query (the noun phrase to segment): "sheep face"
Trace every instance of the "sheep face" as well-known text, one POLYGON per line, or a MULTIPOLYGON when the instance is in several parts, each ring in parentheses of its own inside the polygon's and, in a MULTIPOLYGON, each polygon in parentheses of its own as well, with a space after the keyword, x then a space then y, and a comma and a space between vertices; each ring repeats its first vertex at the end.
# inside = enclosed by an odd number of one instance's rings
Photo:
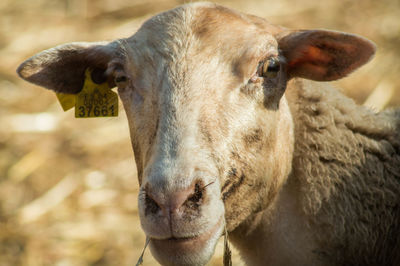
POLYGON ((292 145, 291 120, 286 101, 283 97, 287 79, 283 59, 278 52, 278 43, 274 37, 252 23, 243 19, 239 15, 224 9, 205 8, 195 10, 176 10, 157 16, 146 23, 134 36, 123 43, 127 61, 112 63, 111 70, 117 78, 118 92, 124 105, 130 125, 131 138, 137 164, 140 185, 139 206, 142 227, 150 239, 150 246, 153 254, 164 265, 203 265, 208 261, 223 230, 225 216, 228 230, 232 230, 251 214, 267 205, 267 199, 271 199, 286 178, 290 167, 292 145), (218 30, 214 31, 215 15, 231 20, 230 24, 218 25, 218 30), (285 131, 286 135, 280 135, 278 131, 285 131), (190 20, 191 15, 197 19, 190 20))
POLYGON ((77 93, 83 82, 83 72, 89 67, 98 70, 111 85, 116 85, 127 115, 140 184, 139 211, 143 230, 150 239, 152 253, 162 265, 203 265, 207 263, 225 226, 229 232, 253 222, 252 215, 273 206, 275 198, 290 172, 293 147, 293 128, 290 111, 284 95, 289 78, 300 77, 323 81, 341 78, 367 61, 374 52, 374 45, 363 38, 338 32, 322 31, 290 31, 270 24, 262 19, 238 13, 214 4, 201 3, 182 6, 149 19, 132 37, 109 43, 72 43, 47 50, 25 61, 18 69, 19 75, 29 81, 60 92, 77 93))

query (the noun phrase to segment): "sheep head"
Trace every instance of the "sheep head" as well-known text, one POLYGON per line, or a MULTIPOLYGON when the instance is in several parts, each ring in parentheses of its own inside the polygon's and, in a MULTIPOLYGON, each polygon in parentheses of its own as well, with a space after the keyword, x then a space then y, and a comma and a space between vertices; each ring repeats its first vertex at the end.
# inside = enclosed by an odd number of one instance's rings
POLYGON ((164 265, 203 265, 208 262, 225 225, 231 232, 247 221, 251 215, 270 207, 290 172, 293 148, 293 127, 290 111, 284 95, 287 83, 292 78, 298 77, 322 81, 339 79, 368 61, 374 53, 375 47, 371 42, 361 37, 345 33, 323 30, 292 31, 269 23, 263 19, 239 13, 214 4, 199 3, 182 6, 151 18, 131 37, 107 43, 74 43, 62 45, 42 52, 24 62, 18 69, 19 75, 26 80, 58 92, 78 93, 82 87, 85 69, 94 69, 99 79, 117 87, 128 118, 140 185, 139 210, 142 227, 148 237, 153 255, 164 265))

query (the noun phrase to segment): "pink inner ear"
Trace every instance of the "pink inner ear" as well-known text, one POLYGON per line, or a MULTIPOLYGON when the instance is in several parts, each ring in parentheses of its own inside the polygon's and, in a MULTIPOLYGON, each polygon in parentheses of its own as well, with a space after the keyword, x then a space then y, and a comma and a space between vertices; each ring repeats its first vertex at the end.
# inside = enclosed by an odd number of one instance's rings
POLYGON ((319 48, 314 46, 308 45, 307 46, 301 47, 298 52, 288 64, 289 68, 296 68, 300 66, 304 67, 306 65, 315 65, 315 67, 320 68, 322 69, 332 61, 333 57, 319 48))
POLYGON ((315 78, 319 77, 323 77, 327 75, 328 73, 328 68, 324 65, 320 65, 307 62, 305 62, 305 63, 301 65, 302 70, 307 72, 310 73, 309 76, 315 78))
POLYGON ((287 60, 287 70, 290 77, 300 77, 320 81, 330 81, 342 78, 367 62, 373 56, 375 49, 374 44, 364 38, 354 35, 338 32, 322 30, 313 30, 309 31, 296 31, 288 34, 279 40, 280 49, 287 60))

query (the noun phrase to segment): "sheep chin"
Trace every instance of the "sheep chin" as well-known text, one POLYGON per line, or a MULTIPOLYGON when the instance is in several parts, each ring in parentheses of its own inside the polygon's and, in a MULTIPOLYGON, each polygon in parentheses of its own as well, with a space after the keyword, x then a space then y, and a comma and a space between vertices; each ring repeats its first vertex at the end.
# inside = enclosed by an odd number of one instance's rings
POLYGON ((172 265, 177 266, 181 265, 190 266, 197 266, 206 265, 209 261, 214 253, 217 242, 223 232, 224 227, 223 224, 223 219, 221 218, 218 223, 207 232, 199 236, 186 238, 171 238, 159 240, 160 239, 150 239, 150 249, 152 254, 161 265, 172 266, 172 265))

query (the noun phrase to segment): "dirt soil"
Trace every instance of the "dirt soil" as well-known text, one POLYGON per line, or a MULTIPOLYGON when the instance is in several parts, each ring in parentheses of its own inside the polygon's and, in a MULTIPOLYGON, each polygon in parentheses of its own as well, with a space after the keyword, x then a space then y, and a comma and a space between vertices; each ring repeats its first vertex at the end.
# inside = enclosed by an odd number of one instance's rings
MULTIPOLYGON (((138 217, 137 204, 138 186, 134 159, 130 144, 127 122, 121 106, 119 118, 75 119, 72 111, 63 112, 53 93, 23 81, 16 76, 15 70, 22 61, 40 51, 65 42, 109 40, 133 35, 142 22, 156 13, 173 7, 188 1, 172 0, 96 0, 1 0, 0 5, 0 246, 0 266, 23 265, 29 266, 134 265, 141 254, 145 240, 138 217)), ((218 2, 230 7, 266 18, 273 22, 291 28, 322 28, 340 30, 362 35, 374 41, 378 47, 376 57, 369 64, 347 78, 335 83, 345 93, 361 104, 369 105, 378 110, 385 107, 400 106, 400 84, 397 79, 400 68, 400 0, 366 0, 362 1, 346 0, 251 0, 243 1, 227 0, 218 2)), ((222 265, 222 244, 221 242, 210 265, 222 265)), ((147 250, 144 257, 144 265, 158 265, 147 250)), ((234 265, 242 265, 240 259, 235 251, 234 265)))

